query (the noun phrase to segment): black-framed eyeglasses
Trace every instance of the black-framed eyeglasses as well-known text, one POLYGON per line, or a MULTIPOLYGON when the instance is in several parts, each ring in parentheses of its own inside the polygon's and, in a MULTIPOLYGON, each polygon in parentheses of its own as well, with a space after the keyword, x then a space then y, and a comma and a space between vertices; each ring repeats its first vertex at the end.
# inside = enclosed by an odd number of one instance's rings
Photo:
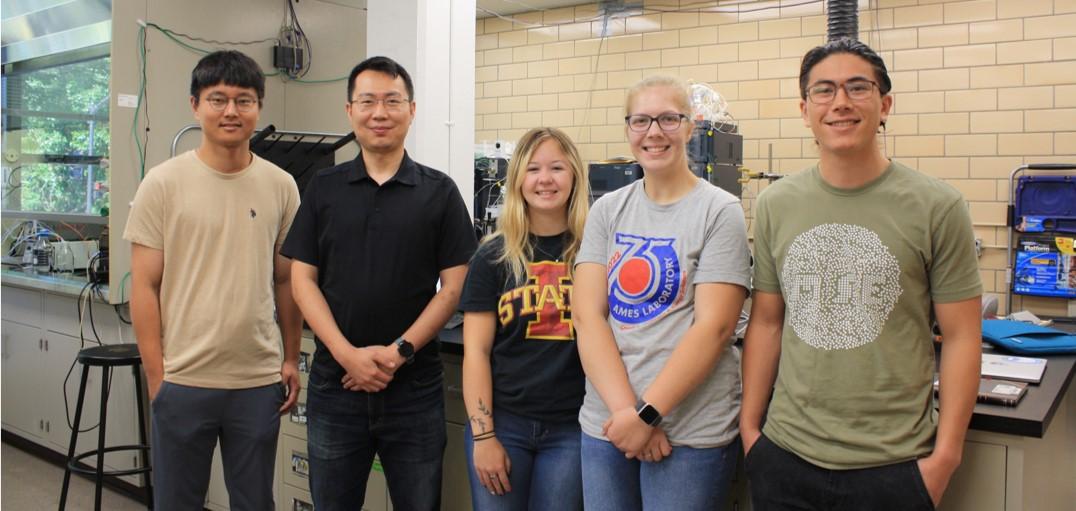
POLYGON ((828 104, 834 100, 838 91, 838 87, 843 88, 849 99, 854 100, 863 100, 871 97, 874 89, 878 84, 871 80, 857 78, 845 82, 839 86, 835 83, 831 81, 820 81, 808 87, 807 91, 807 95, 811 102, 815 104, 828 104))
POLYGON ((360 111, 371 111, 375 109, 378 103, 383 104, 387 110, 394 111, 399 111, 405 108, 409 103, 409 99, 401 96, 393 95, 380 98, 370 95, 363 95, 356 99, 351 100, 350 103, 355 104, 360 111))
POLYGON ((232 98, 222 95, 215 94, 207 97, 206 101, 212 109, 218 112, 224 111, 229 103, 234 101, 236 110, 242 113, 247 113, 255 109, 258 103, 256 98, 249 96, 241 96, 232 98))
POLYGON ((626 116, 625 120, 629 129, 635 132, 647 132, 655 121, 662 131, 670 132, 678 129, 684 119, 689 117, 681 113, 664 113, 655 117, 644 114, 637 114, 626 116))

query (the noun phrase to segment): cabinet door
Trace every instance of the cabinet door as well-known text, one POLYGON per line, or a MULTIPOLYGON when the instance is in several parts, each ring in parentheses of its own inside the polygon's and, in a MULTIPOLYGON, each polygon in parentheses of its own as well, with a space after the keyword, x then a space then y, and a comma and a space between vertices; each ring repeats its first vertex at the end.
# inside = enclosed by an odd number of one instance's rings
POLYGON ((28 326, 38 327, 42 325, 42 292, 9 286, 3 286, 2 308, 0 306, 0 314, 3 320, 11 321, 28 326))
MULTIPOLYGON (((84 347, 79 339, 50 331, 45 333, 45 367, 42 372, 43 382, 42 391, 46 393, 43 410, 48 428, 46 436, 51 447, 66 454, 71 432, 68 421, 74 423, 82 366, 76 362, 79 351, 84 347), (73 363, 74 367, 65 385, 65 377, 73 363)), ((106 435, 105 446, 132 445, 140 443, 137 427, 137 404, 135 400, 134 372, 131 366, 120 366, 113 369, 108 391, 106 435)), ((100 410, 102 369, 98 367, 91 367, 87 383, 86 393, 77 447, 77 452, 84 452, 96 448, 98 442, 100 410)), ((124 451, 106 454, 105 466, 113 470, 133 468, 140 465, 137 451, 124 451)), ((122 479, 138 486, 142 484, 141 478, 135 474, 122 479)), ((95 464, 97 459, 90 457, 83 461, 88 464, 95 464)))
POLYGON ((444 453, 442 491, 442 509, 450 511, 462 511, 471 509, 471 499, 468 472, 470 468, 467 462, 464 445, 464 427, 453 423, 446 423, 447 445, 444 453))
POLYGON ((1006 472, 1006 446, 970 441, 966 441, 961 465, 953 475, 939 509, 945 511, 1005 511, 1006 472))
MULTIPOLYGON (((2 358, 2 420, 4 428, 15 430, 18 434, 39 439, 44 435, 44 418, 37 407, 41 401, 41 364, 43 345, 43 339, 38 328, 3 320, 0 324, 2 340, 0 347, 0 358, 2 358)), ((4 287, 4 294, 8 293, 10 288, 4 287)))

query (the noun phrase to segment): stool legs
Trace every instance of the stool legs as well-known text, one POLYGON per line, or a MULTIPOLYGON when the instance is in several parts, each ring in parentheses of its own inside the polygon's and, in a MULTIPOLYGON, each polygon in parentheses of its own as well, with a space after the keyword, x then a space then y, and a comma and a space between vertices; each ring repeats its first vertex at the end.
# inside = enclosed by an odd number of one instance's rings
POLYGON ((105 366, 102 369, 102 382, 99 422, 99 430, 98 453, 96 457, 95 490, 95 511, 100 511, 102 498, 103 486, 104 458, 106 442, 105 438, 106 432, 107 406, 110 380, 112 371, 111 367, 105 366))
MULTIPOLYGON (((139 439, 141 445, 145 446, 149 446, 146 429, 146 415, 144 410, 142 382, 140 370, 140 365, 135 364, 133 367, 138 415, 139 439)), ((146 500, 147 509, 153 509, 154 503, 152 481, 152 472, 148 471, 145 476, 146 494, 146 500)), ((150 462, 151 457, 148 449, 141 451, 141 467, 151 467, 150 462)))
POLYGON ((71 474, 70 464, 75 455, 77 439, 79 431, 85 395, 88 376, 88 367, 83 364, 73 428, 68 453, 67 460, 59 505, 59 511, 64 511, 70 482, 71 474))

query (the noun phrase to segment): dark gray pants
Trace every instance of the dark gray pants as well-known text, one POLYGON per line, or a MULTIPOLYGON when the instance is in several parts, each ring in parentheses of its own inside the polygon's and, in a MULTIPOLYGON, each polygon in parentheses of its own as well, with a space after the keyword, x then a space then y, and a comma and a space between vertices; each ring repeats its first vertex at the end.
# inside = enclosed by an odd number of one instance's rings
POLYGON ((831 470, 816 466, 776 445, 762 434, 746 456, 744 463, 749 482, 753 511, 926 511, 934 508, 915 460, 872 468, 848 470, 831 470))
POLYGON ((192 387, 163 382, 152 404, 152 467, 155 509, 159 511, 197 511, 203 509, 210 476, 213 453, 219 438, 226 485, 229 494, 230 508, 234 511, 268 511, 274 509, 273 484, 276 450, 280 420, 278 410, 284 399, 283 388, 280 383, 248 389, 213 389, 192 387))

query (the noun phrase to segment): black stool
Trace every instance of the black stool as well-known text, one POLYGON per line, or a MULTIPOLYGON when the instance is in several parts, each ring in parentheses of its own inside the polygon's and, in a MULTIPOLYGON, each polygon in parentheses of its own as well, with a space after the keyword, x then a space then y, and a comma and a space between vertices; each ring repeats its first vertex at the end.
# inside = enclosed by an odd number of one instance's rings
POLYGON ((95 476, 96 489, 94 510, 100 511, 104 476, 120 476, 146 473, 147 508, 152 509, 153 498, 151 480, 148 475, 151 470, 149 459, 149 446, 147 440, 140 369, 141 361, 136 343, 103 345, 80 350, 77 359, 83 365, 73 427, 59 505, 60 511, 64 511, 72 471, 95 476), (118 366, 132 366, 135 383, 140 444, 105 447, 107 405, 112 369, 118 366), (90 366, 102 367, 100 412, 98 442, 97 448, 75 456, 76 447, 90 366), (104 470, 104 453, 133 450, 141 451, 141 467, 132 469, 108 471, 104 470), (91 456, 96 456, 96 469, 78 467, 79 461, 91 456))

